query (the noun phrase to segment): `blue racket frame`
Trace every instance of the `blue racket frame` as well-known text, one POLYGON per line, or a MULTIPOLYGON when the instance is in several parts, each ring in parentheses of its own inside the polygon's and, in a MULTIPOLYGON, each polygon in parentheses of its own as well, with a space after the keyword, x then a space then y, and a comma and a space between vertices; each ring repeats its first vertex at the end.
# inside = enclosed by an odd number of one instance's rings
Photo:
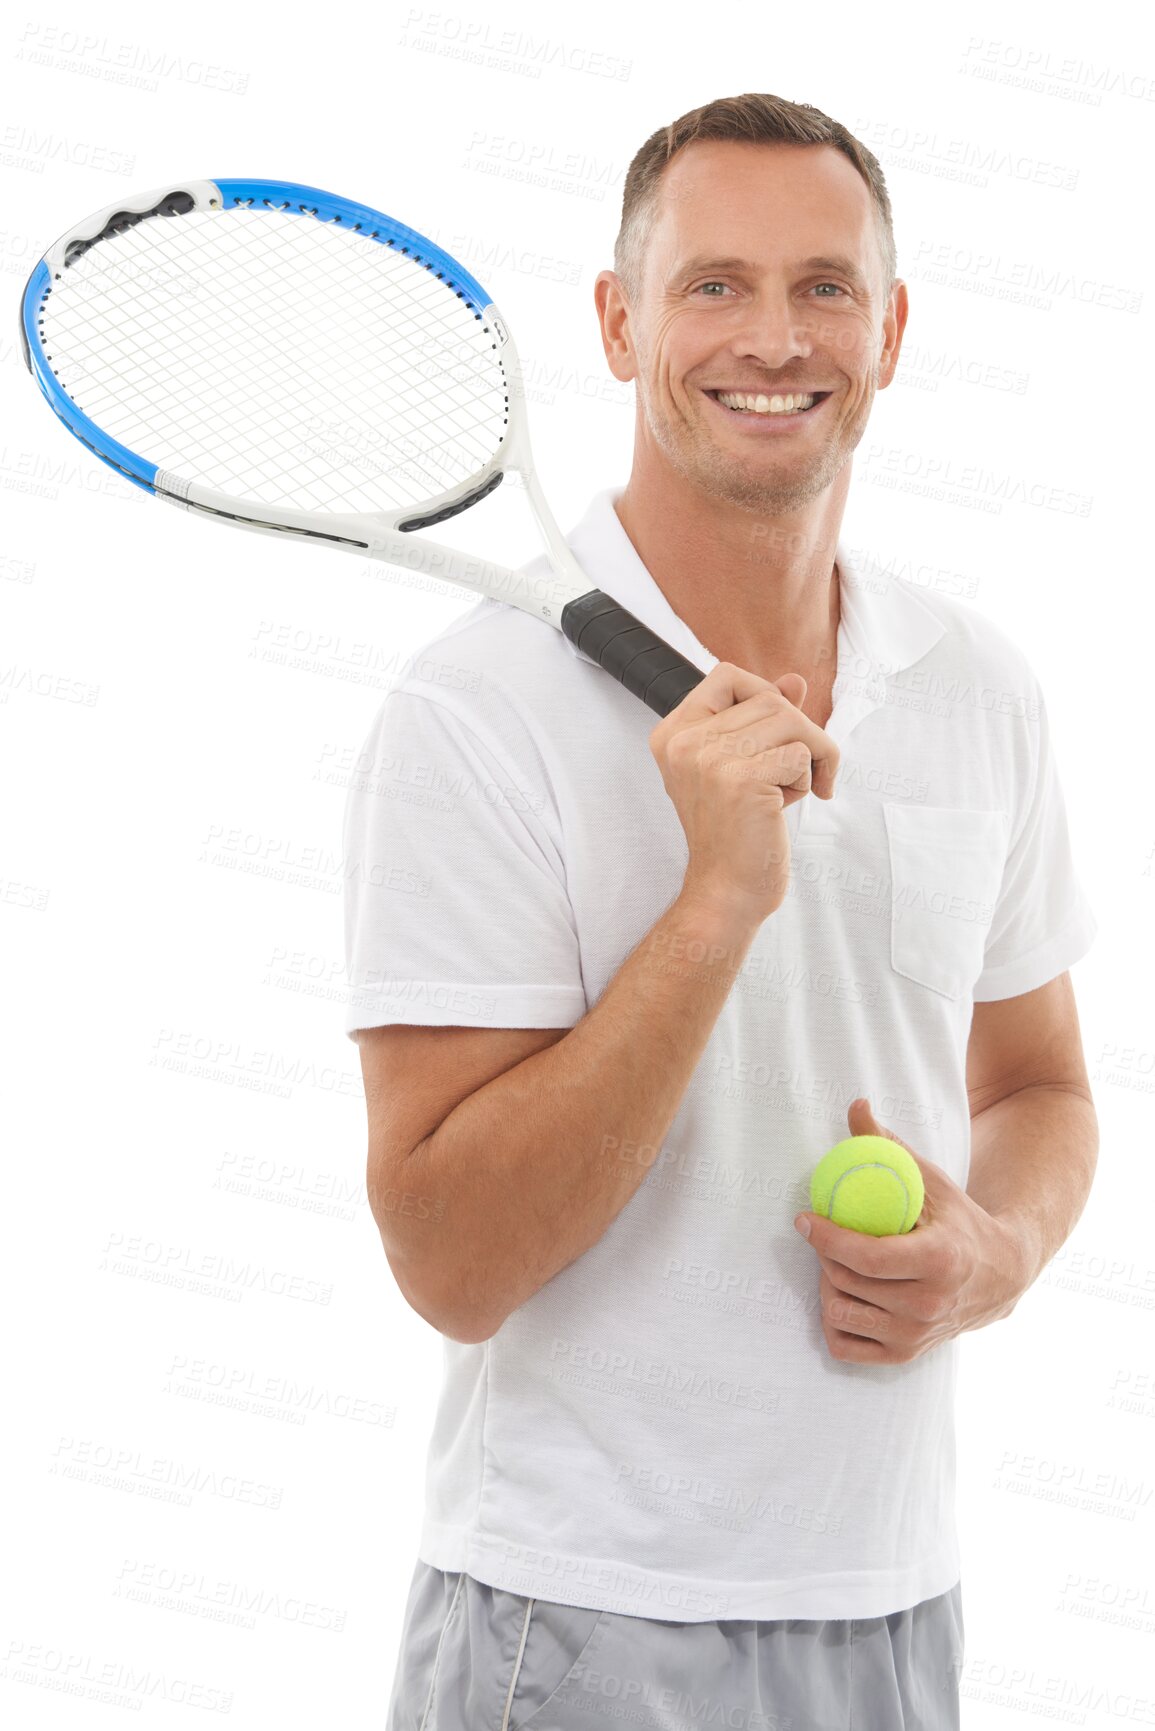
POLYGON ((334 223, 404 253, 447 284, 480 320, 493 301, 481 284, 454 259, 426 236, 376 209, 314 187, 279 179, 232 178, 197 182, 161 189, 93 214, 58 239, 31 272, 22 295, 20 327, 24 359, 53 412, 94 455, 141 488, 153 493, 159 466, 114 440, 91 420, 61 386, 44 345, 39 320, 53 282, 68 268, 70 248, 86 251, 106 234, 141 220, 170 220, 192 209, 268 208, 280 211, 293 210, 323 223, 334 223), (183 207, 165 212, 165 205, 183 198, 183 207))

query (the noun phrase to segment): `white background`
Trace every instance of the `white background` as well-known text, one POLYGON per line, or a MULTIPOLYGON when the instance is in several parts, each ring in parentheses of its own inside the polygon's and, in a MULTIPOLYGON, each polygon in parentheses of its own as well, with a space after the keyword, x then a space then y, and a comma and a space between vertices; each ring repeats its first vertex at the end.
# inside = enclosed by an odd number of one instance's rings
MULTIPOLYGON (((1127 33, 1124 8, 973 7, 956 23, 922 8, 692 9, 679 36, 668 8, 507 4, 465 13, 395 5, 293 17, 209 1, 188 13, 132 5, 17 7, 3 27, 2 387, 0 724, 4 737, 0 893, 6 1091, 4 1553, 0 1688, 19 1727, 189 1723, 189 1706, 280 1731, 382 1725, 419 1530, 425 1444, 441 1372, 441 1340, 397 1294, 364 1198, 365 1123, 357 1049, 342 1033, 341 815, 352 762, 385 690, 411 651, 472 602, 343 554, 240 533, 159 506, 90 455, 51 418, 20 356, 16 308, 29 271, 59 233, 118 198, 196 176, 292 178, 382 208, 456 253, 508 315, 524 359, 538 467, 564 529, 596 490, 629 475, 632 398, 606 371, 592 300, 593 276, 610 262, 626 166, 649 133, 698 103, 754 87, 812 103, 840 119, 882 159, 912 308, 899 372, 856 451, 846 527, 853 541, 909 579, 962 596, 1027 647, 1047 695, 1077 861, 1101 929, 1074 976, 1103 1139, 1095 1188, 1073 1236, 1007 1322, 965 1337, 960 1395, 960 1509, 967 1644, 962 1690, 969 1731, 1035 1722, 1152 1724, 1155 1518, 1150 985, 1153 831, 1149 767, 1149 557, 1139 529, 1150 486, 1151 193, 1155 41, 1127 33)), ((514 564, 538 546, 496 495, 455 538, 514 564)))

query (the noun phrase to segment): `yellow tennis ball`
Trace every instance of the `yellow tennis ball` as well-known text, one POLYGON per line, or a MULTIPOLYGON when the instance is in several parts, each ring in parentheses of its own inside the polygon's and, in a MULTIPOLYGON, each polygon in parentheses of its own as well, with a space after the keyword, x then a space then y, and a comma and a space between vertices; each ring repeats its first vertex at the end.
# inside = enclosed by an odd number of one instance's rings
POLYGON ((812 1211, 843 1227, 877 1236, 909 1232, 918 1220, 924 1201, 924 1184, 919 1165, 906 1149, 887 1137, 860 1134, 837 1143, 819 1162, 812 1173, 810 1191, 812 1211))

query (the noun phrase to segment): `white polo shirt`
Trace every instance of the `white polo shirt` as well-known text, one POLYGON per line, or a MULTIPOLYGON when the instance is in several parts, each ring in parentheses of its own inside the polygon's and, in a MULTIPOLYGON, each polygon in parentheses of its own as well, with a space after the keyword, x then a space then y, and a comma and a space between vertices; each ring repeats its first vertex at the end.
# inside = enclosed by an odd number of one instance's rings
MULTIPOLYGON (((841 616, 830 732, 842 752, 834 800, 801 799, 789 809, 793 868, 787 898, 758 931, 653 1166, 599 1241, 521 1306, 481 1345, 444 1341, 444 1385, 430 1443, 420 1557, 509 1591, 617 1613, 670 1620, 876 1617, 948 1590, 962 1574, 955 1515, 955 1338, 903 1366, 836 1362, 822 1335, 817 1254, 792 1228, 817 1160, 848 1133, 847 1104, 866 1094, 877 1117, 966 1188, 971 1145, 964 1059, 973 1002, 1012 997, 1043 985, 1086 954, 1098 927, 1076 875, 1040 686, 1022 650, 968 605, 870 569, 840 540, 841 616)), ((345 808, 347 1031, 384 1024, 570 1028, 595 1004, 627 955, 679 893, 689 853, 647 741, 659 718, 550 628, 506 604, 483 600, 429 641, 378 707, 345 808)), ((670 608, 615 515, 617 486, 600 491, 568 540, 588 576, 706 672, 717 661, 670 608)))

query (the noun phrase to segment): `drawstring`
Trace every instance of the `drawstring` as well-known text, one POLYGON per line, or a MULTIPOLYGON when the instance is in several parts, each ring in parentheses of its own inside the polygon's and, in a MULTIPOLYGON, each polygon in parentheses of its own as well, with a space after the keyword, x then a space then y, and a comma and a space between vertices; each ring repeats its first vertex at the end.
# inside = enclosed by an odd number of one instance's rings
POLYGON ((500 1731, 509 1731, 509 1723, 513 1700, 529 1629, 530 1621, 535 1600, 531 1597, 527 1602, 520 1643, 508 1693, 500 1731))

